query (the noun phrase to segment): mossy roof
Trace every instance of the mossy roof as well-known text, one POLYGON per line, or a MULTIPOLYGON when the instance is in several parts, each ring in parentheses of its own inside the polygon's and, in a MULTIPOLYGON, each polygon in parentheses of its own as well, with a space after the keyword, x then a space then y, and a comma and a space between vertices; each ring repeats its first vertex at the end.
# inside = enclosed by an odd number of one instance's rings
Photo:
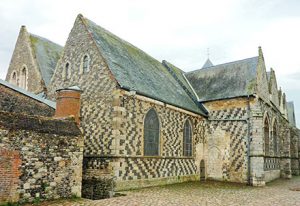
POLYGON ((198 99, 196 95, 188 81, 184 76, 185 72, 172 64, 164 60, 163 59, 163 64, 171 74, 181 85, 191 97, 192 98, 195 100, 197 100, 198 99))
POLYGON ((222 99, 232 98, 240 96, 245 96, 249 95, 254 94, 254 92, 256 81, 256 73, 258 62, 258 57, 254 57, 250 58, 237 61, 204 68, 194 71, 186 73, 185 75, 194 89, 198 96, 201 101, 208 101, 222 99))
POLYGON ((200 114, 205 115, 205 112, 197 105, 170 73, 161 63, 133 45, 121 39, 115 35, 99 26, 93 22, 83 17, 81 17, 95 41, 98 48, 102 55, 105 59, 111 71, 121 88, 135 91, 139 94, 144 95, 187 110, 200 114))
POLYGON ((46 86, 49 84, 55 69, 56 65, 61 54, 63 50, 63 47, 49 40, 39 36, 32 34, 30 34, 30 40, 32 47, 34 53, 41 73, 43 80, 44 81, 46 86))

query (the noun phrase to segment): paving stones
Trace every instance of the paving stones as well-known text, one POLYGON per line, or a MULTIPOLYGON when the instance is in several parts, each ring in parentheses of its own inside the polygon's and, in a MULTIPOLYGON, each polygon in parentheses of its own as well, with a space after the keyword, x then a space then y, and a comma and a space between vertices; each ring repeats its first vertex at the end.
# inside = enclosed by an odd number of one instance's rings
POLYGON ((66 206, 117 206, 161 206, 159 205, 168 206, 222 206, 226 205, 235 206, 245 205, 254 206, 300 206, 300 191, 291 191, 290 188, 300 188, 300 177, 293 177, 291 180, 281 179, 275 181, 268 184, 264 187, 253 187, 240 184, 220 182, 192 182, 156 187, 120 192, 127 195, 108 199, 100 200, 95 200, 81 199, 77 201, 63 201, 43 203, 40 205, 45 206, 55 206, 59 205, 66 206))

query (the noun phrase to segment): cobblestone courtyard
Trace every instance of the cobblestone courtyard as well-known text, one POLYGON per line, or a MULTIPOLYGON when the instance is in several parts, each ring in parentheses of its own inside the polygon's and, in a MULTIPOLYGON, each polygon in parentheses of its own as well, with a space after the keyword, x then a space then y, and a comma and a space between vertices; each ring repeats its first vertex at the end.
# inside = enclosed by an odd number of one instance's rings
POLYGON ((196 182, 185 183, 165 186, 148 188, 123 192, 121 193, 127 195, 108 199, 94 201, 83 199, 72 201, 60 201, 40 204, 43 206, 53 206, 57 205, 72 206, 77 206, 81 205, 88 206, 133 206, 146 205, 157 206, 161 205, 165 206, 169 205, 184 206, 207 205, 211 206, 222 205, 252 205, 258 206, 262 205, 271 206, 283 206, 300 205, 300 191, 294 191, 296 190, 300 190, 300 177, 295 177, 291 180, 277 180, 266 185, 266 187, 256 188, 243 185, 219 182, 211 182, 209 181, 204 183, 196 182))

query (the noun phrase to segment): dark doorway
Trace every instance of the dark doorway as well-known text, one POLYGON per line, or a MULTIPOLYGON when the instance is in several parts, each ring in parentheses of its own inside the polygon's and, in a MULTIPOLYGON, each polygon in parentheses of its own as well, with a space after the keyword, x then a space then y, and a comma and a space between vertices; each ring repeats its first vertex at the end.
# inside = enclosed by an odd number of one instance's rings
POLYGON ((200 181, 205 181, 205 164, 204 160, 201 160, 200 165, 200 181))

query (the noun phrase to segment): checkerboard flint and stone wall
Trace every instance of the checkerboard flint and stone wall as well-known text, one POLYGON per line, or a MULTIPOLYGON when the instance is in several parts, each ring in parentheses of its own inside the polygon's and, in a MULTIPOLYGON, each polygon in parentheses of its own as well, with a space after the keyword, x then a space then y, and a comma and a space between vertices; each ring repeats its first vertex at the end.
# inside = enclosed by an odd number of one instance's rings
POLYGON ((186 118, 190 117, 194 125, 194 140, 199 141, 203 134, 203 119, 198 115, 190 113, 179 112, 178 108, 168 108, 162 103, 153 102, 151 99, 142 101, 136 98, 132 98, 117 89, 117 84, 114 78, 102 57, 100 52, 91 38, 80 18, 78 18, 75 23, 67 41, 63 54, 57 65, 56 69, 48 90, 51 98, 55 99, 55 89, 64 88, 75 85, 80 87, 83 92, 81 96, 81 121, 80 126, 85 138, 84 159, 84 179, 95 177, 102 177, 108 175, 115 176, 117 181, 122 181, 138 179, 150 179, 190 175, 195 175, 197 168, 192 158, 187 158, 183 157, 182 144, 183 125, 186 118), (156 158, 143 158, 142 140, 143 134, 143 119, 147 112, 151 107, 155 108, 159 115, 161 122, 161 150, 160 157, 156 158), (82 73, 82 59, 85 54, 88 54, 90 58, 90 71, 86 73, 82 73), (64 76, 64 67, 68 62, 70 66, 70 74, 68 77, 64 76))
POLYGON ((84 152, 85 156, 102 155, 110 155, 115 153, 114 139, 114 135, 112 131, 113 113, 113 109, 112 105, 113 99, 113 92, 116 87, 116 83, 112 75, 90 35, 91 35, 86 29, 79 17, 77 19, 67 41, 61 58, 57 64, 55 71, 48 90, 50 98, 55 99, 55 92, 57 89, 66 88, 74 85, 79 87, 83 92, 81 96, 80 126, 85 138, 85 147, 84 152), (82 62, 84 55, 88 55, 90 59, 88 72, 83 73, 82 66, 82 62), (69 76, 65 77, 65 67, 68 62, 69 64, 69 76))
POLYGON ((111 156, 93 157, 86 157, 84 163, 84 176, 87 178, 100 177, 106 174, 110 174, 116 178, 117 188, 122 189, 136 187, 141 187, 195 179, 199 178, 198 171, 200 162, 195 162, 195 153, 196 145, 204 141, 204 127, 205 121, 202 117, 155 100, 137 95, 131 95, 125 91, 120 90, 115 92, 113 120, 113 133, 118 134, 115 139, 116 154, 111 156), (146 114, 151 108, 155 109, 159 117, 160 123, 160 149, 159 156, 155 157, 147 157, 143 155, 143 135, 144 119, 146 114), (183 130, 184 122, 188 119, 193 123, 193 141, 194 145, 192 158, 183 156, 183 130))
POLYGON ((231 100, 224 100, 204 103, 205 106, 210 112, 209 120, 207 126, 207 157, 206 155, 207 163, 207 177, 211 179, 223 180, 235 182, 240 182, 244 183, 247 182, 247 130, 248 126, 246 120, 248 116, 247 111, 247 100, 243 99, 235 99, 231 100))

